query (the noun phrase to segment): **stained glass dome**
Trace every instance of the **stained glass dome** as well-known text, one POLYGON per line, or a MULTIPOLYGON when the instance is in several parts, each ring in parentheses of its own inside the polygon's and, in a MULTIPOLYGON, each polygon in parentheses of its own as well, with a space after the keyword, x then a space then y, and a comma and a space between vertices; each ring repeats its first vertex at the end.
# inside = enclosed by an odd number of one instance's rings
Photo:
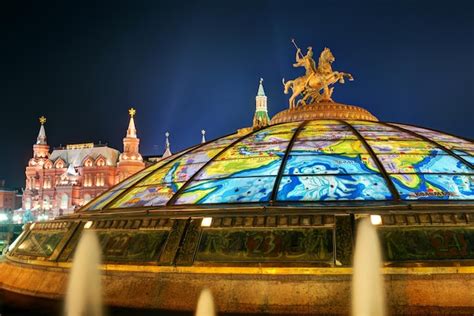
POLYGON ((427 200, 474 200, 474 142, 429 129, 409 125, 362 120, 337 120, 319 119, 275 124, 243 135, 236 133, 188 149, 160 161, 120 183, 85 206, 82 211, 158 208, 162 207, 200 205, 213 205, 253 203, 265 205, 335 203, 358 201, 366 203, 383 202, 389 204, 427 200))

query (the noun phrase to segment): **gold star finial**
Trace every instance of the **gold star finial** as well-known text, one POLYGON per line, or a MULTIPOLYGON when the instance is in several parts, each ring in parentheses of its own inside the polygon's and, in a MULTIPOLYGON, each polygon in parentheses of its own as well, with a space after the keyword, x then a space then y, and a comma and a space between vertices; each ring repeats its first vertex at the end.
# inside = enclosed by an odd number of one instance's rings
POLYGON ((41 116, 39 119, 40 124, 43 125, 45 124, 47 119, 45 118, 47 117, 41 116))
POLYGON ((133 118, 136 113, 136 111, 133 107, 129 109, 129 115, 133 118))

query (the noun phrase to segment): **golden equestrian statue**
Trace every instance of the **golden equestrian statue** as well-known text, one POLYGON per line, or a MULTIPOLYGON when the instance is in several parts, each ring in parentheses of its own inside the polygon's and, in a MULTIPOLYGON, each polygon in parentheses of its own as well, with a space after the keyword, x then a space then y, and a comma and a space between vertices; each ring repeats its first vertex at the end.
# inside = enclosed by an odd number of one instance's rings
POLYGON ((313 56, 312 47, 308 47, 306 55, 303 55, 300 48, 296 44, 294 40, 291 40, 297 49, 296 56, 296 63, 293 64, 293 67, 304 67, 306 72, 303 76, 288 81, 282 80, 284 87, 284 92, 286 95, 291 87, 293 93, 289 100, 290 109, 294 108, 298 105, 303 105, 326 101, 332 102, 331 96, 334 88, 329 86, 337 82, 344 83, 344 76, 352 82, 353 78, 352 75, 348 73, 333 71, 331 65, 335 60, 329 48, 324 48, 320 55, 317 68, 313 56), (295 99, 299 96, 303 97, 296 103, 295 99))

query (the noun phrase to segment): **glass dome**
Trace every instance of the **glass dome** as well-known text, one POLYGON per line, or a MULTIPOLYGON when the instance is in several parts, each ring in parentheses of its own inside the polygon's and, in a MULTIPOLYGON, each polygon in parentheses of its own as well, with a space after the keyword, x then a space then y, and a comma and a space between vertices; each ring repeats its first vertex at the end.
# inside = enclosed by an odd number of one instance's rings
POLYGON ((86 211, 175 206, 244 203, 274 204, 279 203, 308 203, 354 201, 385 201, 389 203, 418 200, 474 200, 474 142, 432 130, 409 125, 355 120, 311 120, 272 125, 244 135, 234 134, 196 146, 161 160, 117 185, 85 206, 82 210, 86 211))

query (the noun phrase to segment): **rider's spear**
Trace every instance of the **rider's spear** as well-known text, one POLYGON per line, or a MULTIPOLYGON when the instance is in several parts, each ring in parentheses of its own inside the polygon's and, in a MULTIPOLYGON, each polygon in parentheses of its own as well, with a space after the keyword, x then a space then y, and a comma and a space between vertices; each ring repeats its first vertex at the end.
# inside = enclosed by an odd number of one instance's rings
POLYGON ((294 45, 297 50, 297 52, 298 50, 301 57, 304 57, 303 54, 302 54, 300 49, 297 45, 294 38, 292 38, 291 41, 294 45))

